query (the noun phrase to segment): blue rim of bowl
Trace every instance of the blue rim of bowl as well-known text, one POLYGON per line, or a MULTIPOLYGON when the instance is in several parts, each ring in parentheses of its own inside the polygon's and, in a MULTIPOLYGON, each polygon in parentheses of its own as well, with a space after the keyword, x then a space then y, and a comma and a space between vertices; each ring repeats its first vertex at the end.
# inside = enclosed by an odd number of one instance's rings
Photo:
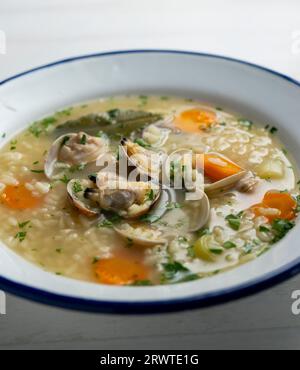
MULTIPOLYGON (((61 295, 14 282, 5 278, 0 275, 0 288, 7 292, 23 298, 29 299, 36 302, 67 309, 91 312, 126 314, 147 314, 164 313, 206 307, 219 304, 238 299, 254 294, 278 284, 300 273, 300 257, 294 261, 272 272, 261 277, 228 289, 221 289, 210 293, 198 294, 185 298, 144 302, 108 301, 94 300, 61 295)), ((98 58, 116 55, 129 54, 144 54, 149 53, 187 55, 202 57, 207 57, 232 62, 243 65, 262 71, 266 72, 279 78, 283 79, 300 88, 300 82, 288 76, 265 67, 260 66, 256 64, 233 58, 224 56, 198 52, 174 50, 150 49, 142 49, 138 50, 127 50, 106 52, 77 56, 61 60, 48 64, 37 67, 10 77, 0 82, 0 86, 26 75, 45 69, 51 68, 58 65, 91 58, 98 58)))

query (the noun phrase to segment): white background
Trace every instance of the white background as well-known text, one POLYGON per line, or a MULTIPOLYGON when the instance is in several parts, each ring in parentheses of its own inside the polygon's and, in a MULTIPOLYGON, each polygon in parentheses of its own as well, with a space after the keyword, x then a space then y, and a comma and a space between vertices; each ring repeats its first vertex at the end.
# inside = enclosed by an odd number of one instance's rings
MULTIPOLYGON (((239 58, 270 67, 300 80, 300 33, 300 0, 101 0, 0 0, 0 30, 6 34, 6 54, 2 55, 3 48, 0 44, 0 80, 24 70, 62 58, 101 51, 143 48, 181 49, 215 53, 239 58)), ((282 285, 250 298, 218 307, 175 314, 137 317, 93 315, 65 311, 38 305, 8 296, 7 316, 0 316, 0 348, 45 348, 146 349, 253 348, 300 348, 300 318, 291 314, 291 295, 293 290, 300 289, 300 278, 296 278, 282 285)))

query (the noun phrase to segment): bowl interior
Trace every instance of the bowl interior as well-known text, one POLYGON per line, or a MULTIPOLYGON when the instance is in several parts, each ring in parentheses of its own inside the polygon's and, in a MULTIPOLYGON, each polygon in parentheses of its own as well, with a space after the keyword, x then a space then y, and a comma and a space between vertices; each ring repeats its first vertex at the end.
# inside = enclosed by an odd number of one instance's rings
MULTIPOLYGON (((150 52, 137 52, 115 53, 85 57, 59 63, 31 72, 10 80, 0 85, 0 129, 8 135, 1 145, 36 119, 73 104, 101 97, 131 93, 142 94, 176 95, 193 98, 223 107, 230 111, 236 111, 252 120, 278 127, 281 140, 296 159, 300 142, 300 126, 298 122, 300 115, 300 87, 295 83, 275 73, 244 63, 214 56, 185 53, 149 51, 150 52)), ((269 252, 255 261, 214 277, 183 284, 142 288, 121 287, 110 287, 72 280, 45 272, 21 258, 4 245, 0 245, 0 276, 14 283, 65 296, 102 302, 151 303, 162 303, 187 299, 204 299, 214 295, 222 295, 246 285, 257 283, 284 270, 290 269, 299 263, 300 253, 296 241, 300 236, 300 230, 297 226, 287 237, 269 252)))

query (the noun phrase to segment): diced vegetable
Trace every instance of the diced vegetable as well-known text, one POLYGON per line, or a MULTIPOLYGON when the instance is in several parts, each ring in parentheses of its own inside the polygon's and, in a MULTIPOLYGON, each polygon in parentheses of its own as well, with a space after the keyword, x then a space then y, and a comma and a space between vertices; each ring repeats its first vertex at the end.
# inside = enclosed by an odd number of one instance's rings
POLYGON ((284 176, 284 166, 283 162, 279 159, 269 159, 264 161, 261 165, 257 167, 256 171, 258 175, 259 176, 264 179, 282 179, 284 176))
POLYGON ((204 165, 204 174, 213 181, 218 181, 228 177, 236 174, 242 171, 242 168, 236 164, 232 162, 226 158, 220 155, 212 153, 202 154, 197 155, 197 164, 204 165))
POLYGON ((206 261, 211 262, 215 262, 218 256, 218 255, 222 254, 224 250, 214 239, 212 235, 205 235, 198 239, 194 245, 194 250, 196 257, 197 257, 206 261))
POLYGON ((1 195, 1 201, 8 207, 12 209, 24 210, 37 207, 41 203, 42 198, 37 197, 33 196, 31 192, 26 188, 25 184, 21 184, 17 186, 6 186, 5 190, 1 195))
POLYGON ((231 214, 225 217, 226 221, 227 220, 229 225, 233 230, 238 231, 240 229, 241 221, 241 215, 239 214, 237 215, 231 214))
POLYGON ((297 206, 297 202, 289 193, 285 192, 270 191, 265 194, 262 203, 255 205, 251 207, 252 211, 254 212, 256 216, 264 216, 271 222, 276 219, 291 220, 295 218, 296 214, 297 206))
POLYGON ((127 285, 135 283, 137 281, 141 281, 148 280, 149 273, 147 268, 140 263, 142 262, 123 258, 115 257, 111 257, 113 258, 99 260, 95 265, 96 267, 95 269, 96 275, 101 283, 105 284, 114 285, 127 285))
POLYGON ((194 108, 183 112, 176 118, 175 122, 175 126, 183 131, 188 132, 199 132, 204 129, 208 128, 216 122, 216 114, 213 112, 208 110, 198 109, 194 108))

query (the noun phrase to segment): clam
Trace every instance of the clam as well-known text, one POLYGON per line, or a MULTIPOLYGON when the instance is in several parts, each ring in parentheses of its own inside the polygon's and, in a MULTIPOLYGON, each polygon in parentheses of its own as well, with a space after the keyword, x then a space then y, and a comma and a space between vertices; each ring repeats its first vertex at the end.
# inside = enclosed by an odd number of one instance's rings
POLYGON ((188 206, 190 210, 189 221, 189 226, 188 231, 191 232, 195 232, 202 229, 208 222, 210 217, 210 204, 208 196, 203 192, 202 191, 202 196, 200 195, 200 199, 192 201, 188 201, 186 202, 186 206, 188 206))
POLYGON ((253 192, 259 181, 258 177, 253 174, 253 172, 249 171, 244 175, 244 177, 240 179, 236 185, 236 189, 241 192, 245 193, 249 193, 253 192))
MULTIPOLYGON (((240 167, 240 171, 232 175, 217 181, 210 183, 205 182, 204 187, 205 192, 210 196, 213 196, 217 194, 225 192, 231 189, 236 187, 239 182, 244 178, 247 173, 245 169, 240 167)), ((223 155, 219 153, 209 152, 204 155, 210 155, 215 156, 216 160, 219 158, 224 160, 225 162, 230 163, 235 167, 239 167, 238 165, 223 155)), ((197 169, 202 168, 202 172, 205 165, 202 160, 202 163, 194 163, 194 165, 197 169)), ((197 161, 197 154, 196 157, 197 161)), ((201 154, 200 157, 201 159, 201 154)))
POLYGON ((142 226, 135 227, 126 223, 114 228, 114 229, 120 236, 136 245, 144 247, 152 247, 158 245, 166 245, 169 241, 163 237, 162 232, 151 227, 142 225, 142 226))
POLYGON ((213 183, 205 184, 205 188, 204 186, 205 191, 209 196, 213 196, 217 194, 225 192, 234 188, 245 175, 247 171, 243 171, 213 183))
POLYGON ((99 215, 101 212, 97 198, 98 191, 93 182, 89 180, 81 179, 74 179, 68 182, 67 191, 70 199, 72 203, 80 212, 89 217, 93 217, 99 215))
POLYGON ((100 138, 91 136, 83 132, 78 133, 72 133, 59 137, 52 145, 45 161, 45 174, 50 179, 54 178, 58 173, 60 169, 70 168, 77 165, 85 165, 96 161, 99 156, 107 152, 109 147, 109 143, 107 138, 100 138))
POLYGON ((129 164, 138 169, 139 173, 147 177, 149 177, 159 182, 161 171, 161 166, 164 159, 165 154, 161 152, 156 152, 143 147, 137 143, 135 143, 128 139, 125 138, 121 140, 121 147, 123 156, 127 159, 129 164))
POLYGON ((99 192, 98 197, 98 201, 101 209, 105 211, 111 211, 126 219, 135 219, 147 213, 160 197, 161 191, 160 186, 152 182, 131 182, 124 178, 112 173, 99 172, 97 179, 97 185, 99 192))
POLYGON ((151 147, 156 148, 154 149, 160 148, 165 145, 169 138, 170 134, 172 131, 174 127, 172 123, 174 118, 174 117, 169 116, 163 120, 151 125, 147 126, 143 131, 143 136, 142 134, 143 139, 151 145, 151 147))

